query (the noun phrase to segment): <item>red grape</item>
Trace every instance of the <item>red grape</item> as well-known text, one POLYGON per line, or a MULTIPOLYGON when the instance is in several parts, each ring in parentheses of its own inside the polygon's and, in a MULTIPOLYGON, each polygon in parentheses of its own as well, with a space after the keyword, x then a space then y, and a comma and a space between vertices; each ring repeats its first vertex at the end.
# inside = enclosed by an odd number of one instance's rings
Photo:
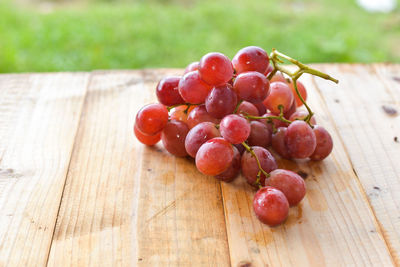
MULTIPOLYGON (((299 107, 303 105, 302 101, 301 101, 296 92, 294 87, 294 83, 292 81, 289 85, 295 98, 295 100, 297 107, 299 107)), ((307 93, 306 89, 302 83, 298 81, 296 83, 300 94, 305 101, 306 101, 307 97, 307 93)))
POLYGON ((258 110, 258 114, 261 115, 266 113, 267 111, 267 110, 263 103, 261 102, 255 102, 257 103, 252 103, 258 110))
POLYGON ((222 138, 218 137, 209 140, 201 146, 197 152, 195 160, 197 169, 202 173, 206 175, 211 175, 215 176, 220 174, 227 170, 232 162, 234 155, 234 151, 233 147, 229 142, 222 138))
POLYGON ((234 72, 232 64, 229 58, 223 54, 217 52, 213 52, 207 54, 202 57, 199 63, 198 71, 202 80, 211 85, 221 85, 227 83, 232 77, 234 72))
MULTIPOLYGON (((302 110, 298 110, 292 114, 289 119, 289 120, 293 121, 298 120, 304 120, 308 115, 309 114, 308 111, 302 110)), ((316 122, 315 116, 312 116, 310 120, 310 123, 315 126, 316 122)))
POLYGON ((182 106, 178 106, 170 110, 170 119, 173 120, 178 120, 187 123, 187 119, 189 111, 188 109, 188 112, 184 112, 187 110, 187 105, 180 105, 182 106))
POLYGON ((274 114, 280 114, 279 105, 283 106, 283 112, 287 112, 290 108, 294 100, 294 96, 289 87, 286 83, 280 82, 273 82, 270 86, 269 94, 268 96, 263 102, 267 109, 268 109, 274 114))
POLYGON ((184 103, 184 101, 181 96, 178 89, 178 85, 180 80, 180 76, 169 76, 171 77, 166 77, 160 80, 160 81, 157 85, 156 90, 156 94, 159 102, 164 105, 166 106, 170 106, 184 103))
POLYGON ((234 57, 232 61, 233 66, 237 73, 242 73, 248 71, 256 71, 262 74, 265 73, 269 65, 269 59, 268 55, 265 50, 259 47, 254 46, 250 46, 241 49, 234 57))
POLYGON ((198 71, 194 71, 185 74, 180 80, 178 88, 180 94, 185 101, 192 104, 196 104, 203 103, 209 92, 213 87, 209 85, 200 78, 198 71))
POLYGON ((247 140, 248 144, 251 146, 258 146, 265 147, 265 148, 271 144, 272 133, 269 129, 265 123, 262 123, 258 121, 251 121, 250 123, 251 129, 250 134, 247 140))
POLYGON ((146 135, 154 135, 160 132, 164 128, 168 121, 168 110, 164 105, 160 104, 148 104, 140 109, 136 116, 135 124, 136 124, 138 130, 142 133, 146 135))
POLYGON ((283 75, 284 74, 282 74, 278 72, 270 79, 270 83, 277 82, 282 82, 287 83, 287 81, 283 75))
POLYGON ((276 132, 272 134, 272 147, 281 157, 286 159, 290 159, 291 157, 288 150, 287 146, 285 142, 285 136, 287 129, 286 127, 279 127, 276 132))
POLYGON ((243 142, 249 137, 250 131, 250 125, 248 121, 244 118, 241 116, 234 114, 233 114, 225 116, 221 121, 220 126, 220 131, 222 136, 228 141, 233 144, 238 144, 243 142))
POLYGON ((226 170, 222 173, 216 176, 217 179, 225 182, 229 182, 233 181, 240 172, 241 166, 241 155, 237 148, 233 146, 234 154, 234 156, 232 162, 228 168, 227 170, 226 170))
POLYGON ((235 91, 241 99, 252 102, 258 102, 262 101, 267 97, 269 90, 269 82, 267 78, 262 74, 258 72, 253 71, 250 71, 239 74, 234 81, 233 87, 235 91))
POLYGON ((311 127, 304 121, 296 120, 289 125, 286 132, 285 137, 285 142, 287 146, 288 150, 290 154, 293 158, 306 158, 312 155, 316 147, 316 137, 311 127))
POLYGON ((267 77, 273 70, 274 69, 272 65, 270 64, 269 64, 265 72, 264 73, 265 76, 267 77))
POLYGON ((175 120, 170 120, 164 128, 161 134, 161 139, 164 146, 167 151, 172 154, 178 157, 183 157, 188 155, 185 148, 185 139, 187 134, 190 128, 183 122, 175 120))
POLYGON ((216 124, 217 124, 221 121, 220 120, 215 118, 208 113, 206 109, 205 105, 198 105, 200 106, 196 106, 189 114, 187 119, 187 123, 189 127, 190 128, 192 128, 196 125, 202 122, 212 122, 216 124))
POLYGON ((327 130, 321 126, 315 125, 313 129, 316 139, 317 144, 315 150, 311 156, 310 157, 311 160, 317 161, 322 160, 328 156, 331 152, 333 148, 333 141, 331 136, 327 130))
POLYGON ((288 170, 280 169, 276 169, 270 173, 270 177, 266 179, 265 183, 269 186, 276 188, 281 191, 286 197, 290 206, 294 206, 298 204, 304 197, 306 193, 305 183, 301 176, 294 172, 288 170))
POLYGON ((184 73, 185 74, 189 72, 195 71, 198 70, 199 64, 199 62, 197 61, 195 62, 193 62, 188 65, 185 70, 184 73))
POLYGON ((211 90, 207 97, 205 101, 205 105, 208 113, 214 117, 220 119, 229 114, 233 113, 236 107, 237 103, 237 97, 236 93, 232 89, 232 88, 228 83, 226 85, 215 87, 211 90))
POLYGON ((237 114, 242 114, 255 116, 259 116, 259 113, 257 108, 254 104, 247 101, 242 101, 239 106, 237 110, 237 114))
POLYGON ((221 136, 220 135, 219 130, 217 129, 215 124, 211 122, 202 122, 193 127, 188 133, 186 137, 185 143, 185 147, 187 152, 191 157, 195 158, 197 152, 201 145, 207 141, 213 138, 221 136))
POLYGON ((282 223, 287 219, 289 211, 289 204, 287 199, 283 193, 279 190, 270 186, 266 186, 258 190, 254 197, 253 204, 253 208, 258 219, 263 223, 268 225, 272 227, 278 225, 282 223))
MULTIPOLYGON (((256 160, 253 156, 250 151, 245 151, 242 156, 241 163, 242 169, 242 173, 246 179, 249 184, 254 185, 257 179, 257 175, 259 171, 260 171, 256 160)), ((275 159, 271 153, 267 149, 257 146, 252 147, 252 148, 260 162, 261 167, 268 173, 273 170, 277 169, 277 164, 275 159)), ((265 175, 261 173, 260 180, 261 184, 264 185, 265 179, 265 175)))
POLYGON ((295 113, 297 108, 296 105, 295 101, 294 100, 291 106, 288 111, 284 112, 284 118, 289 119, 292 114, 295 113))
POLYGON ((158 133, 154 135, 146 135, 142 133, 137 129, 136 124, 134 126, 134 133, 137 139, 142 143, 146 145, 150 146, 154 145, 160 141, 161 137, 161 132, 158 133))
POLYGON ((240 154, 241 156, 245 150, 245 147, 241 144, 235 144, 234 147, 236 147, 238 150, 240 154))

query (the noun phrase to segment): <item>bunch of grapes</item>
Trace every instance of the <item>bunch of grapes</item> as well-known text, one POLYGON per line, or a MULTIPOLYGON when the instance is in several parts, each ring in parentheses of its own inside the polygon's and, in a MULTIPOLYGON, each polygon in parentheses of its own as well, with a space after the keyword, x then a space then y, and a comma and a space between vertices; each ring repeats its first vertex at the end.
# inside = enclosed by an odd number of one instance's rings
POLYGON ((235 55, 232 61, 223 54, 214 52, 204 55, 199 62, 194 62, 188 65, 183 76, 172 76, 163 78, 156 87, 156 93, 159 103, 149 104, 141 108, 136 116, 134 132, 138 140, 146 145, 154 145, 161 140, 166 150, 177 157, 189 156, 195 159, 196 168, 205 175, 211 175, 224 182, 231 182, 241 173, 248 183, 258 189, 254 197, 253 207, 258 220, 270 226, 276 226, 285 221, 288 216, 290 206, 295 206, 304 198, 306 191, 305 182, 298 174, 289 170, 279 169, 275 158, 269 149, 273 149, 278 156, 287 159, 308 159, 316 161, 323 160, 331 153, 333 146, 332 138, 326 129, 318 125, 312 111, 305 101, 307 97, 307 91, 303 84, 297 80, 304 72, 337 82, 334 78, 311 68, 275 50, 269 55, 260 47, 250 46, 242 49, 235 55), (280 64, 283 58, 297 65, 299 69, 292 73, 280 64), (297 109, 304 105, 307 109, 297 109))

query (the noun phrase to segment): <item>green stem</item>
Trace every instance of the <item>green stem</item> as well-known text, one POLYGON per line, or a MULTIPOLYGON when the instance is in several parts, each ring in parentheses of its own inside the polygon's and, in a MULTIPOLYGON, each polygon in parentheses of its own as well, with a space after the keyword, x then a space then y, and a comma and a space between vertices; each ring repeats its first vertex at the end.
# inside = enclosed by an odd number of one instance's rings
POLYGON ((236 114, 238 109, 240 105, 243 101, 242 98, 237 104, 235 108, 233 113, 236 114))
POLYGON ((267 77, 268 80, 271 80, 274 75, 275 75, 278 70, 275 68, 274 63, 273 66, 273 71, 270 72, 267 77))
MULTIPOLYGON (((297 95, 306 108, 308 112, 308 114, 304 120, 306 122, 312 127, 313 127, 310 122, 311 119, 314 114, 298 90, 297 81, 303 73, 307 73, 338 83, 338 80, 322 72, 312 68, 304 64, 299 61, 288 56, 280 52, 275 49, 273 49, 270 55, 270 58, 272 62, 274 69, 273 71, 279 71, 288 75, 291 79, 293 83, 294 88, 297 95), (283 63, 282 57, 284 59, 299 67, 296 71, 292 72, 285 67, 279 65, 276 63, 283 63)), ((283 117, 282 114, 282 108, 281 113, 279 117, 283 117)))
POLYGON ((308 114, 306 118, 304 120, 312 127, 313 127, 310 123, 311 118, 314 114, 311 109, 306 102, 300 93, 297 86, 297 81, 298 77, 297 76, 292 80, 295 91, 297 95, 306 108, 308 112, 308 114))
POLYGON ((259 160, 253 149, 248 145, 246 144, 248 143, 243 142, 242 144, 248 152, 252 153, 251 154, 256 160, 259 170, 259 172, 257 176, 257 181, 256 179, 255 185, 261 188, 260 177, 261 173, 265 175, 266 179, 267 178, 271 175, 263 169, 259 160))
MULTIPOLYGON (((272 49, 272 54, 271 52, 270 59, 271 57, 273 61, 274 60, 282 62, 283 61, 278 58, 278 56, 287 60, 292 63, 296 65, 300 68, 302 73, 307 73, 320 77, 324 79, 334 81, 332 82, 338 83, 339 81, 329 75, 315 69, 311 68, 297 60, 290 57, 280 52, 275 49, 272 49)), ((286 71, 283 71, 294 79, 294 75, 287 70, 288 69, 282 68, 286 71)), ((279 66, 279 67, 283 68, 280 66, 279 66)))

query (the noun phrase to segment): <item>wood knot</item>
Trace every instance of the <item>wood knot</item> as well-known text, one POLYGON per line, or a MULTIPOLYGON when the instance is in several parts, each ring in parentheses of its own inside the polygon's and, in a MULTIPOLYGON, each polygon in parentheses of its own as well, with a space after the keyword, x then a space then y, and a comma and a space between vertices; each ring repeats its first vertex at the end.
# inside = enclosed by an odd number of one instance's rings
POLYGON ((386 114, 390 116, 394 116, 398 114, 398 111, 394 108, 390 106, 386 105, 382 105, 382 108, 386 114))
POLYGON ((237 266, 240 267, 249 267, 253 266, 251 262, 247 261, 243 261, 239 262, 237 266))
POLYGON ((296 173, 299 175, 304 179, 306 179, 308 177, 308 173, 305 172, 301 170, 296 173))

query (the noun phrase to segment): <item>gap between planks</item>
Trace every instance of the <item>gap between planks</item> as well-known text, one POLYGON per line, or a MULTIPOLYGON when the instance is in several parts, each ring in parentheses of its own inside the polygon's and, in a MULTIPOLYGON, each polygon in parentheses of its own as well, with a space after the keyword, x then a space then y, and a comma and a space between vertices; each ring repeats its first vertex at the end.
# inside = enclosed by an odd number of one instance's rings
POLYGON ((61 208, 61 204, 63 200, 68 174, 70 171, 70 166, 72 159, 72 157, 76 148, 77 139, 78 131, 82 121, 82 117, 83 111, 87 103, 88 95, 88 90, 90 86, 92 80, 93 72, 90 72, 89 75, 87 83, 85 88, 85 92, 83 98, 83 103, 80 109, 79 116, 79 120, 74 137, 74 139, 66 172, 60 200, 59 205, 57 212, 56 219, 54 225, 51 241, 49 245, 48 254, 47 252, 46 266, 48 266, 49 256, 50 258, 50 253, 54 239, 54 236, 56 231, 56 227, 59 217, 60 210, 61 208))

